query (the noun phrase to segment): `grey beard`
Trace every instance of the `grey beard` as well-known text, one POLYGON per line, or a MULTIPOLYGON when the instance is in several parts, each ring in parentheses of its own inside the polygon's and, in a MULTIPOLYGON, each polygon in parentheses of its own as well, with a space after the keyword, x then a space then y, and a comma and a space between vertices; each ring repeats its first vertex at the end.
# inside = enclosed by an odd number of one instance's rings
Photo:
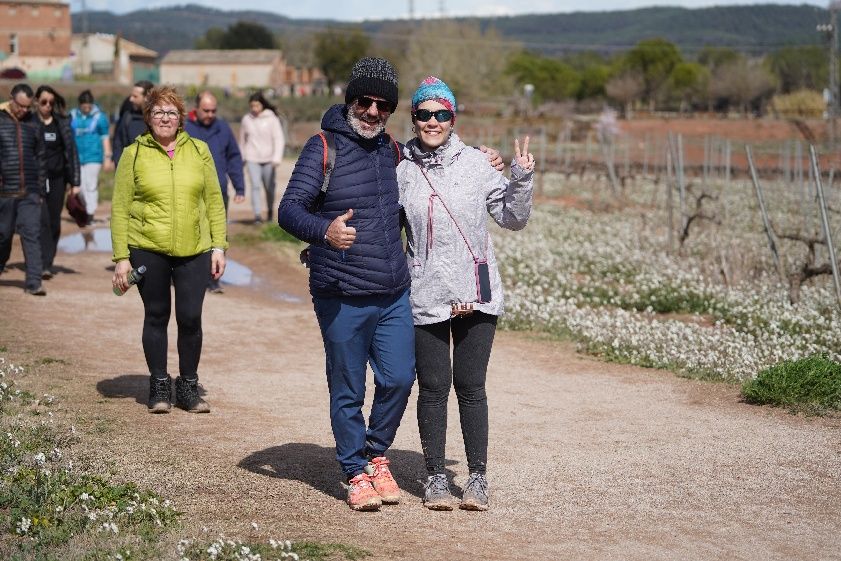
POLYGON ((360 119, 355 116, 352 111, 349 111, 347 117, 348 123, 355 132, 365 139, 373 139, 384 131, 385 125, 380 121, 375 129, 371 131, 363 129, 360 119))

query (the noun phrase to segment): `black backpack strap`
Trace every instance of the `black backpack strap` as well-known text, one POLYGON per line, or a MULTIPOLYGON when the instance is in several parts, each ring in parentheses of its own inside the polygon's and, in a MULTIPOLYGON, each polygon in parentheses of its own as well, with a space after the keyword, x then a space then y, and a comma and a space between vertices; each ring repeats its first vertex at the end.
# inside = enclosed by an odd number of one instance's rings
POLYGON ((324 177, 321 189, 321 193, 326 195, 330 179, 335 166, 336 154, 335 138, 332 132, 322 130, 319 134, 322 141, 324 150, 323 161, 323 169, 324 177))

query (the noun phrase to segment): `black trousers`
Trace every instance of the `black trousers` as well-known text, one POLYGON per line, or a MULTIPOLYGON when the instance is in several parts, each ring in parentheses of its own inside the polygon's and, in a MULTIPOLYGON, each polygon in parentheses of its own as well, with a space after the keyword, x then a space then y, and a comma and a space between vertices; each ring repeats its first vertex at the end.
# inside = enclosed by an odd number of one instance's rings
POLYGON ((461 428, 470 473, 486 473, 488 434, 488 410, 485 386, 487 369, 498 317, 477 312, 469 316, 456 318, 443 322, 415 327, 416 368, 419 391, 417 412, 420 436, 428 474, 444 473, 447 423, 447 404, 450 388, 454 386, 458 402, 461 428), (453 342, 452 364, 450 358, 450 343, 451 337, 453 342))
POLYGON ((42 263, 40 235, 42 208, 43 204, 41 195, 27 192, 23 198, 0 198, 0 269, 4 268, 10 256, 12 245, 12 240, 15 230, 19 233, 24 253, 26 274, 25 281, 26 288, 35 289, 41 285, 42 263))
POLYGON ((61 215, 65 200, 66 184, 63 176, 49 177, 47 185, 48 189, 44 205, 42 205, 41 228, 41 235, 42 261, 44 270, 47 270, 53 266, 61 231, 61 215))
POLYGON ((175 296, 175 313, 178 335, 179 375, 189 379, 196 379, 202 344, 201 312, 209 277, 211 258, 209 252, 187 257, 175 257, 130 247, 130 261, 133 269, 145 264, 147 271, 138 285, 145 312, 142 342, 148 368, 152 377, 167 378, 167 356, 168 340, 167 329, 171 314, 173 285, 175 296))

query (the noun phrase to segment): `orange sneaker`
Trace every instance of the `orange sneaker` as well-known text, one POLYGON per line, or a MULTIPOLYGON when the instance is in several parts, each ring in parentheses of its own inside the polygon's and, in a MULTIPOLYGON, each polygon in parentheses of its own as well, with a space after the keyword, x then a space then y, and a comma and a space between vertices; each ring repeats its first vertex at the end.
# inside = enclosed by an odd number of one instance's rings
POLYGON ((379 495, 372 484, 372 478, 368 474, 363 472, 349 480, 347 487, 347 502, 351 509, 357 511, 375 511, 380 509, 382 501, 379 495))
POLYGON ((401 492, 388 467, 390 462, 385 456, 379 456, 371 459, 365 471, 371 476, 371 480, 374 488, 381 498, 383 504, 399 504, 401 492))

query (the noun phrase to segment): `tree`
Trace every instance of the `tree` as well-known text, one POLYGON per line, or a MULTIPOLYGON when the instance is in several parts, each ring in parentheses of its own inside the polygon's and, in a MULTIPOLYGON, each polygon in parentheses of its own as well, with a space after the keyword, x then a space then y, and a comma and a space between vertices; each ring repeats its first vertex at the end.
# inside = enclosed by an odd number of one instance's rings
POLYGON ((217 27, 210 27, 204 35, 195 40, 194 44, 196 49, 220 49, 221 47, 222 39, 226 32, 224 29, 217 27))
POLYGON ((616 75, 606 82, 605 88, 607 96, 623 105, 624 118, 630 119, 632 115, 632 109, 633 102, 641 98, 645 90, 645 85, 641 77, 636 72, 624 72, 616 75))
POLYGON ((661 38, 654 38, 641 41, 625 55, 622 67, 626 70, 637 72, 642 79, 644 86, 644 95, 648 99, 650 110, 654 110, 657 97, 662 93, 662 89, 675 66, 683 60, 678 49, 673 43, 661 38))
POLYGON ((539 102, 546 100, 557 101, 574 97, 578 93, 581 82, 580 76, 571 66, 559 60, 545 57, 524 51, 513 56, 507 66, 506 72, 513 77, 518 84, 531 83, 535 88, 534 92, 535 100, 539 102))
POLYGON ((332 90, 334 85, 345 82, 349 76, 355 62, 366 55, 370 45, 370 38, 359 30, 341 29, 330 29, 324 32, 317 34, 314 52, 317 63, 327 79, 328 88, 332 90))
POLYGON ((759 103, 773 94, 775 88, 773 76, 769 72, 759 61, 752 61, 741 57, 736 61, 724 65, 715 72, 711 81, 713 92, 720 98, 726 99, 728 106, 737 106, 743 113, 747 113, 750 105, 759 103))
POLYGON ((797 90, 804 89, 821 90, 828 85, 829 63, 827 49, 814 45, 809 46, 793 46, 780 49, 767 56, 768 69, 778 78, 780 91, 784 93, 790 93, 797 90))
POLYGON ((725 64, 730 63, 742 58, 741 54, 734 50, 726 47, 714 47, 706 46, 698 53, 697 62, 702 65, 713 71, 725 64))
POLYGON ((222 49, 226 50, 247 49, 275 49, 278 45, 272 32, 261 24, 245 21, 238 21, 225 30, 215 27, 208 29, 204 36, 196 40, 195 44, 197 49, 222 49))
POLYGON ((669 89, 680 101, 680 113, 685 112, 689 106, 702 92, 702 86, 706 85, 709 72, 705 67, 697 63, 687 62, 681 62, 675 66, 669 78, 669 89))
POLYGON ((410 94, 424 78, 431 74, 440 78, 448 84, 458 99, 477 99, 510 92, 510 81, 504 72, 507 59, 516 46, 502 38, 494 28, 488 28, 483 32, 478 23, 447 20, 436 20, 425 22, 414 28, 408 40, 405 59, 400 65, 402 84, 406 84, 406 92, 410 94))

